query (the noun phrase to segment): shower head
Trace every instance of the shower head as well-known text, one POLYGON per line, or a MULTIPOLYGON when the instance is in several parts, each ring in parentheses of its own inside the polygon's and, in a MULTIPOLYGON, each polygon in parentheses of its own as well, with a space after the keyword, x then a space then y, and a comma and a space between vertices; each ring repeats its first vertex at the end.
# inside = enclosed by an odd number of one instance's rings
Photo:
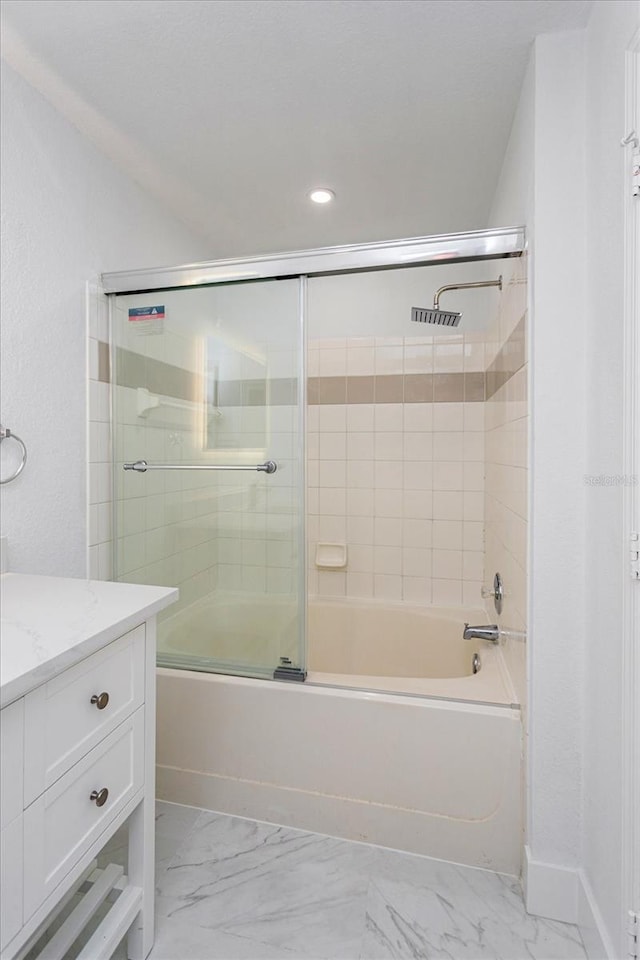
POLYGON ((411 321, 452 327, 457 327, 460 321, 462 313, 439 309, 439 297, 444 291, 496 286, 502 291, 502 275, 497 280, 493 281, 472 282, 464 284, 457 284, 444 286, 438 289, 434 297, 433 308, 412 308, 411 321))
POLYGON ((461 313, 449 311, 441 310, 435 307, 433 308, 422 308, 412 307, 411 321, 454 327, 458 325, 461 317, 461 313))

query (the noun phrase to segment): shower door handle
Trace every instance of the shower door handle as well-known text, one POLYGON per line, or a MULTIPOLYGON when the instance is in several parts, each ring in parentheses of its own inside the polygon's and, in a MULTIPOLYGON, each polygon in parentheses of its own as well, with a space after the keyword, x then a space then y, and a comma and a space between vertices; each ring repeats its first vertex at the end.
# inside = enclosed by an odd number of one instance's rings
POLYGON ((143 473, 149 470, 179 470, 244 471, 263 472, 267 474, 272 474, 276 472, 278 468, 277 462, 270 460, 263 463, 255 465, 227 465, 205 464, 151 464, 142 459, 134 462, 122 464, 125 471, 132 471, 143 473))

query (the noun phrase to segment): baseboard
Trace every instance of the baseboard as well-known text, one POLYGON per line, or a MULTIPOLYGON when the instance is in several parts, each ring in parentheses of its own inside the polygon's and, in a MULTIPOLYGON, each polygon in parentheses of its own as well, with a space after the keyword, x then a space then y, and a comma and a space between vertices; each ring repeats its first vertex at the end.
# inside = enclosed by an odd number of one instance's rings
POLYGON ((533 859, 529 846, 525 846, 523 881, 527 911, 534 915, 575 924, 578 922, 579 882, 578 870, 574 868, 567 868, 533 859))
POLYGON ((582 870, 534 860, 530 848, 525 846, 523 880, 526 908, 530 914, 577 925, 580 931, 589 960, 615 960, 616 955, 607 932, 590 885, 582 870))
POLYGON ((615 960, 617 955, 611 941, 589 882, 581 869, 579 873, 580 880, 578 904, 578 925, 589 960, 615 960))

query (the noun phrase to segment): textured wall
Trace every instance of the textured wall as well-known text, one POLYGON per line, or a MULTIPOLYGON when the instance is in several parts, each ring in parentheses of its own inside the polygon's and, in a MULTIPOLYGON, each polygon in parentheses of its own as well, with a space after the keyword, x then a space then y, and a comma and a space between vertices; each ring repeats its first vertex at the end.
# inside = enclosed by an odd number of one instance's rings
MULTIPOLYGON (((584 322, 588 388, 586 400, 586 417, 588 424, 586 472, 595 475, 620 475, 624 472, 622 399, 624 280, 624 205, 633 203, 627 183, 629 152, 619 149, 620 132, 628 132, 624 114, 625 52, 640 24, 640 1, 602 0, 595 3, 587 32, 586 69, 587 113, 587 217, 588 299, 584 322)), ((625 901, 621 885, 625 840, 622 834, 622 809, 625 774, 622 750, 622 691, 628 666, 624 663, 621 594, 621 578, 626 575, 626 545, 622 511, 623 487, 590 485, 585 488, 586 534, 588 544, 597 546, 588 550, 586 573, 587 626, 585 633, 586 712, 584 738, 584 867, 617 957, 623 955, 625 948, 621 929, 625 912, 634 905, 625 901)))
POLYGON ((584 270, 584 151, 563 149, 567 142, 584 143, 583 33, 575 32, 537 37, 491 214, 494 226, 523 221, 528 231, 531 314, 529 318, 530 404, 531 498, 529 625, 527 675, 529 718, 527 729, 527 841, 534 859, 562 868, 577 868, 581 857, 582 750, 582 639, 584 632, 584 546, 583 482, 585 442, 583 328, 585 275, 584 270))
POLYGON ((530 690, 530 772, 532 793, 529 813, 530 843, 535 860, 577 868, 581 855, 583 682, 585 611, 584 575, 586 546, 584 527, 585 418, 586 382, 584 365, 585 255, 585 208, 582 198, 585 171, 583 150, 564 150, 567 141, 582 145, 585 131, 584 66, 584 33, 579 31, 538 37, 536 47, 534 231, 532 265, 534 309, 531 340, 532 390, 531 398, 533 483, 531 545, 530 690))
POLYGON ((9 563, 14 571, 84 576, 86 567, 87 517, 85 489, 87 384, 85 284, 104 271, 201 258, 207 253, 201 244, 106 159, 46 101, 9 68, 3 65, 2 82, 2 357, 1 378, 3 421, 27 442, 30 460, 20 480, 3 488, 3 528, 9 540, 9 563))

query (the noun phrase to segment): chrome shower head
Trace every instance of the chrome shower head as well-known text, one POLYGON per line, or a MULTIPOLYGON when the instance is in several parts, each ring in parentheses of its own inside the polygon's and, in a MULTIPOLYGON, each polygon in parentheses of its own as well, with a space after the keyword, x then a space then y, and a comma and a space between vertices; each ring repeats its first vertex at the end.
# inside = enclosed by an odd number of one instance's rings
POLYGON ((461 317, 461 313, 450 311, 441 310, 437 308, 422 308, 412 307, 411 321, 417 322, 441 325, 450 327, 454 327, 458 326, 461 317))
POLYGON ((412 308, 411 321, 452 327, 457 327, 462 316, 460 312, 441 310, 439 306, 439 297, 444 291, 496 286, 502 291, 502 275, 497 280, 493 281, 472 282, 464 284, 447 285, 438 289, 434 297, 433 308, 412 308))

